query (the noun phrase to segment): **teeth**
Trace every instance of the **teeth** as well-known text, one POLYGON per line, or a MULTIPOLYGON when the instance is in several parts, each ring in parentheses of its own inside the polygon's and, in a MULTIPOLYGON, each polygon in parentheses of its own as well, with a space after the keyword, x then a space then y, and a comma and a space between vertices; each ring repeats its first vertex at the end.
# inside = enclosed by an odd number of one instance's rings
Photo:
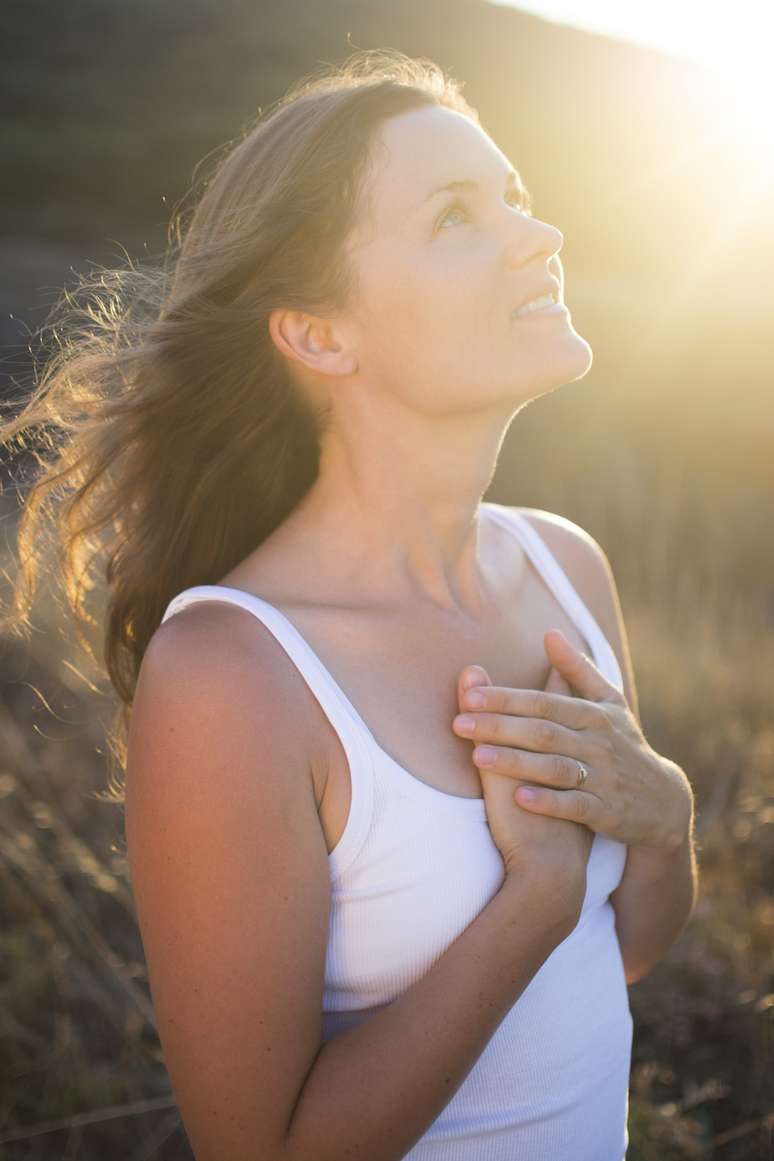
POLYGON ((541 309, 554 303, 554 298, 552 294, 547 294, 531 301, 518 309, 514 313, 517 317, 521 315, 541 309))

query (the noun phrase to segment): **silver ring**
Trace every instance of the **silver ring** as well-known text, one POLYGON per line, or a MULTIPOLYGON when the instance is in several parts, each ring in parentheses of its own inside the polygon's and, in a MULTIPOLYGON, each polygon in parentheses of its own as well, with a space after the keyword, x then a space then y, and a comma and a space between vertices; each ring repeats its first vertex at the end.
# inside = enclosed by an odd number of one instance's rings
POLYGON ((576 785, 577 788, 582 788, 585 784, 588 778, 588 772, 585 766, 580 761, 576 760, 579 768, 578 779, 576 785))

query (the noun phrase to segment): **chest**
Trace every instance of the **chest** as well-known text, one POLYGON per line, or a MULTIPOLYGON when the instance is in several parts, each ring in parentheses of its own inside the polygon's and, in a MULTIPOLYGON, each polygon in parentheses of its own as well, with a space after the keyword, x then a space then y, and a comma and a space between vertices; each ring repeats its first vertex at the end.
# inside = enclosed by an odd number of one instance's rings
MULTIPOLYGON (((483 797, 479 777, 472 759, 473 742, 455 735, 451 721, 462 708, 458 703, 458 681, 461 670, 470 664, 482 665, 494 684, 519 688, 544 689, 551 668, 542 637, 551 628, 559 628, 573 644, 590 654, 590 647, 550 590, 529 565, 517 595, 482 628, 450 630, 422 619, 403 618, 391 624, 327 616, 304 625, 296 618, 301 629, 367 725, 380 748, 412 776, 445 793, 468 798, 483 797)), ((328 853, 337 845, 346 824, 352 798, 347 757, 336 731, 322 714, 315 777, 315 793, 328 853)))

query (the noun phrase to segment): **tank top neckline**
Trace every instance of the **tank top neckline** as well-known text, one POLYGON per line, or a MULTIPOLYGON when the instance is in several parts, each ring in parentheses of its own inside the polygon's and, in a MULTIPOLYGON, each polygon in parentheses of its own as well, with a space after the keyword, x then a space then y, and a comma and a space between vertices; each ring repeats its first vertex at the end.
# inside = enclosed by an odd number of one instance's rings
MULTIPOLYGON (((490 513, 495 520, 514 534, 542 580, 551 590, 587 643, 591 659, 604 673, 604 663, 596 647, 601 630, 564 571, 543 540, 522 515, 513 508, 482 500, 479 507, 490 513)), ((263 598, 232 586, 215 583, 192 586, 177 596, 204 591, 211 593, 221 590, 238 594, 249 603, 256 602, 271 613, 291 635, 351 719, 371 750, 422 790, 426 790, 453 805, 480 814, 485 810, 484 795, 460 795, 445 791, 422 780, 401 764, 380 745, 372 731, 316 652, 286 614, 263 598)))

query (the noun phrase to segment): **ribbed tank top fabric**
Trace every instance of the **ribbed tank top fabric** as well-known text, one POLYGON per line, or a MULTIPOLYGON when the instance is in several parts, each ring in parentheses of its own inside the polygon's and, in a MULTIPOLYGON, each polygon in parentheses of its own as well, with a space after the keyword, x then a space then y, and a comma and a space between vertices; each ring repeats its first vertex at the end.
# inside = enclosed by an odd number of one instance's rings
MULTIPOLYGON (((324 1041, 363 1021, 419 980, 492 899, 505 879, 503 861, 489 831, 484 798, 453 795, 433 787, 403 767, 384 750, 331 673, 288 618, 261 597, 222 585, 197 585, 178 593, 167 606, 162 621, 198 600, 223 600, 239 605, 264 623, 297 667, 340 738, 350 767, 351 807, 343 833, 328 857, 331 901, 322 1013, 324 1041)), ((633 1023, 610 895, 622 879, 627 847, 596 833, 589 856, 586 891, 578 924, 567 938, 554 949, 513 1005, 456 1093, 402 1161, 625 1161, 633 1023)), ((592 614, 541 537, 521 512, 487 501, 480 507, 517 537, 535 569, 576 626, 600 671, 623 692, 622 676, 615 655, 592 614)))

